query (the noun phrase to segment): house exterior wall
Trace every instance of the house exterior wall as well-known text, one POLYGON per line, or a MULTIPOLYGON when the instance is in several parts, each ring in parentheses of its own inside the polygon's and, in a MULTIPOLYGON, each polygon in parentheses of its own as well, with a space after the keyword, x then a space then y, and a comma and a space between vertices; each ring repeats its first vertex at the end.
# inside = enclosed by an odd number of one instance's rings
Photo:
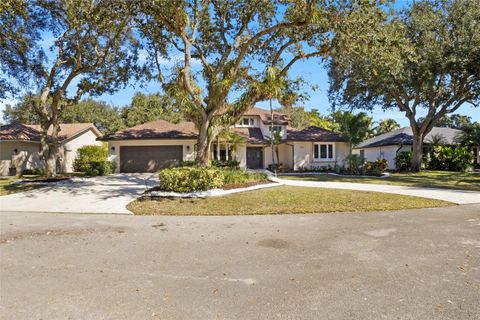
POLYGON ((43 164, 40 160, 39 153, 41 151, 41 147, 39 143, 23 141, 0 141, 0 175, 5 176, 9 175, 10 168, 15 166, 17 174, 21 173, 23 170, 28 169, 40 168, 43 164), (17 154, 13 151, 17 149, 17 154))
POLYGON ((242 168, 246 168, 246 144, 240 144, 242 145, 238 145, 236 151, 236 160, 239 161, 239 166, 242 168))
MULTIPOLYGON (((263 135, 266 139, 270 139, 270 125, 266 124, 262 122, 260 117, 255 115, 250 116, 246 115, 246 116, 242 117, 241 122, 243 118, 252 118, 254 119, 254 123, 255 124, 246 126, 237 123, 234 127, 242 128, 249 127, 259 127, 263 135)), ((285 125, 281 125, 282 129, 281 134, 282 139, 286 139, 287 135, 287 126, 285 125)))
POLYGON ((120 169, 120 147, 125 146, 164 146, 183 145, 183 161, 194 161, 195 159, 194 147, 197 141, 189 139, 153 139, 151 140, 126 140, 110 141, 108 142, 109 150, 109 161, 114 161, 116 164, 116 172, 118 173, 120 169))
POLYGON ((357 154, 360 155, 361 150, 364 150, 364 156, 366 161, 375 161, 378 159, 386 159, 388 163, 388 170, 392 170, 396 169, 395 160, 397 152, 407 152, 411 151, 411 146, 408 145, 400 147, 396 145, 391 145, 389 146, 376 147, 368 148, 359 148, 353 149, 353 154, 357 154))
POLYGON ((293 160, 293 168, 295 171, 305 169, 309 169, 325 167, 334 167, 337 165, 343 166, 345 163, 344 159, 349 155, 349 144, 344 142, 321 142, 324 143, 330 143, 334 145, 334 158, 331 160, 318 160, 314 159, 314 142, 293 142, 294 153, 293 160))
POLYGON ((77 150, 81 147, 88 145, 102 145, 102 141, 97 141, 97 135, 91 130, 89 130, 77 136, 72 139, 67 140, 61 147, 60 151, 63 156, 61 163, 61 168, 63 172, 74 172, 73 165, 75 160, 77 156, 77 150))

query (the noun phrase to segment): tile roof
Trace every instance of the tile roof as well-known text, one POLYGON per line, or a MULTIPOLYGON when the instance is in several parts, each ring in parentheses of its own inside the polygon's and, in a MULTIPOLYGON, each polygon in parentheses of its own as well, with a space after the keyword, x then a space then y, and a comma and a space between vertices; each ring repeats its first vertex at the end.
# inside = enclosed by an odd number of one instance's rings
POLYGON ((264 138, 264 137, 260 128, 254 127, 244 128, 236 127, 231 130, 237 133, 244 138, 245 138, 246 142, 250 144, 265 144, 269 142, 264 138))
MULTIPOLYGON (((40 125, 11 124, 10 125, 0 126, 0 140, 13 140, 32 141, 39 142, 41 138, 41 129, 40 125)), ((60 142, 61 142, 83 132, 91 129, 98 135, 96 136, 101 136, 101 134, 98 130, 93 123, 75 123, 71 124, 60 124, 60 130, 58 138, 60 142)), ((53 129, 49 128, 48 134, 51 135, 53 129)))
MULTIPOLYGON (((264 124, 270 124, 271 122, 271 115, 270 110, 260 108, 256 107, 252 107, 251 109, 247 110, 244 114, 244 116, 259 116, 264 124)), ((279 113, 275 111, 273 113, 273 123, 277 125, 287 125, 288 123, 288 117, 284 114, 279 113)))
POLYGON ((118 131, 112 134, 107 135, 100 139, 105 141, 112 140, 121 140, 144 139, 196 139, 198 134, 193 122, 183 122, 176 124, 171 123, 164 120, 156 120, 139 125, 126 129, 118 131))
MULTIPOLYGON (((399 129, 383 134, 377 136, 366 140, 355 146, 355 148, 367 148, 384 146, 393 145, 409 145, 413 144, 413 135, 411 127, 404 127, 399 129)), ((455 140, 457 135, 462 132, 461 130, 449 128, 438 127, 434 127, 429 134, 425 137, 424 142, 427 143, 431 142, 434 137, 442 137, 444 141, 444 144, 451 145, 456 144, 455 140)))
POLYGON ((340 135, 328 130, 315 126, 311 126, 304 129, 299 129, 287 128, 287 141, 303 141, 324 142, 337 142, 345 141, 340 135))

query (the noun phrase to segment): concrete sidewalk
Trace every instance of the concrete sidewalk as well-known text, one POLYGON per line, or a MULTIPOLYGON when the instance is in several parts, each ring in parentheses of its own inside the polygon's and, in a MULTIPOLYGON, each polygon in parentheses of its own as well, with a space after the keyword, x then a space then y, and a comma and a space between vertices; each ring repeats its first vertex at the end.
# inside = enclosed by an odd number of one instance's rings
POLYGON ((84 178, 74 178, 70 181, 65 182, 26 192, 18 193, 0 197, 0 211, 35 212, 74 213, 88 213, 133 214, 126 209, 126 205, 137 198, 145 191, 147 187, 152 187, 158 183, 157 175, 145 174, 116 174, 111 176, 84 178))
POLYGON ((334 182, 326 181, 322 182, 318 181, 306 181, 282 179, 273 177, 271 177, 271 180, 286 185, 293 186, 312 187, 336 189, 341 189, 365 191, 389 193, 428 198, 446 201, 458 204, 467 204, 480 203, 480 192, 476 191, 449 189, 413 187, 394 185, 366 184, 362 183, 334 182))

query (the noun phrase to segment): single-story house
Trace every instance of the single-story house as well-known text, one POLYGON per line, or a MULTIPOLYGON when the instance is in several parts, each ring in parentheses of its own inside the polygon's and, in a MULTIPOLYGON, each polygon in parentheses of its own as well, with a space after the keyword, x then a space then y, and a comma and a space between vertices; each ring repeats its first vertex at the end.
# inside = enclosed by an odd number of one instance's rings
MULTIPOLYGON (((12 124, 0 126, 0 175, 20 174, 24 169, 40 169, 44 167, 44 163, 41 159, 41 133, 41 129, 39 125, 12 124)), ((73 172, 73 164, 77 154, 77 149, 86 145, 101 145, 101 142, 96 139, 102 136, 101 132, 91 123, 75 123, 73 124, 60 124, 59 141, 60 146, 57 167, 57 172, 73 172)))
MULTIPOLYGON (((378 159, 386 159, 388 162, 388 169, 396 169, 395 163, 396 155, 400 152, 408 152, 412 151, 413 140, 413 136, 411 127, 405 127, 383 134, 382 134, 366 140, 357 145, 353 149, 353 154, 357 154, 361 156, 367 161, 374 161, 378 159)), ((427 145, 433 143, 444 145, 456 145, 456 138, 462 131, 457 129, 438 127, 434 127, 429 134, 428 133, 423 142, 427 145)))
MULTIPOLYGON (((108 142, 111 160, 117 162, 117 172, 155 172, 163 168, 181 165, 181 161, 194 161, 198 132, 193 122, 183 122, 175 124, 162 120, 156 120, 104 136, 98 140, 108 142)), ((340 136, 330 131, 317 127, 311 127, 301 130, 290 128, 288 124, 288 119, 285 115, 275 112, 273 118, 273 131, 278 131, 282 138, 281 142, 278 146, 278 161, 285 168, 296 170, 339 165, 343 165, 345 157, 349 154, 349 144, 340 136)), ((244 138, 242 142, 234 145, 226 141, 216 140, 212 146, 212 159, 219 160, 238 160, 242 168, 261 169, 267 168, 273 163, 270 142, 272 118, 268 109, 252 108, 243 115, 238 123, 229 129, 244 138)))

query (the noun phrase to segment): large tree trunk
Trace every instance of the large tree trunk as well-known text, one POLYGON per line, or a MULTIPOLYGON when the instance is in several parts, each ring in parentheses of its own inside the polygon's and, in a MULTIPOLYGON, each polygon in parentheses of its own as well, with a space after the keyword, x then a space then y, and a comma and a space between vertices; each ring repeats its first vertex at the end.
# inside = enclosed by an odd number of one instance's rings
POLYGON ((411 166, 411 171, 415 172, 419 172, 421 170, 423 154, 423 133, 421 133, 415 134, 414 132, 413 139, 412 153, 411 166))
POLYGON ((212 138, 209 132, 210 121, 204 121, 199 129, 199 134, 197 144, 197 149, 195 161, 197 166, 204 167, 208 166, 210 163, 210 158, 211 154, 210 154, 212 138))
POLYGON ((45 174, 46 178, 51 178, 56 176, 56 167, 59 147, 58 140, 58 134, 60 130, 58 122, 57 121, 51 125, 52 129, 51 135, 48 135, 48 128, 51 126, 42 125, 42 136, 41 138, 42 154, 45 161, 45 174))

